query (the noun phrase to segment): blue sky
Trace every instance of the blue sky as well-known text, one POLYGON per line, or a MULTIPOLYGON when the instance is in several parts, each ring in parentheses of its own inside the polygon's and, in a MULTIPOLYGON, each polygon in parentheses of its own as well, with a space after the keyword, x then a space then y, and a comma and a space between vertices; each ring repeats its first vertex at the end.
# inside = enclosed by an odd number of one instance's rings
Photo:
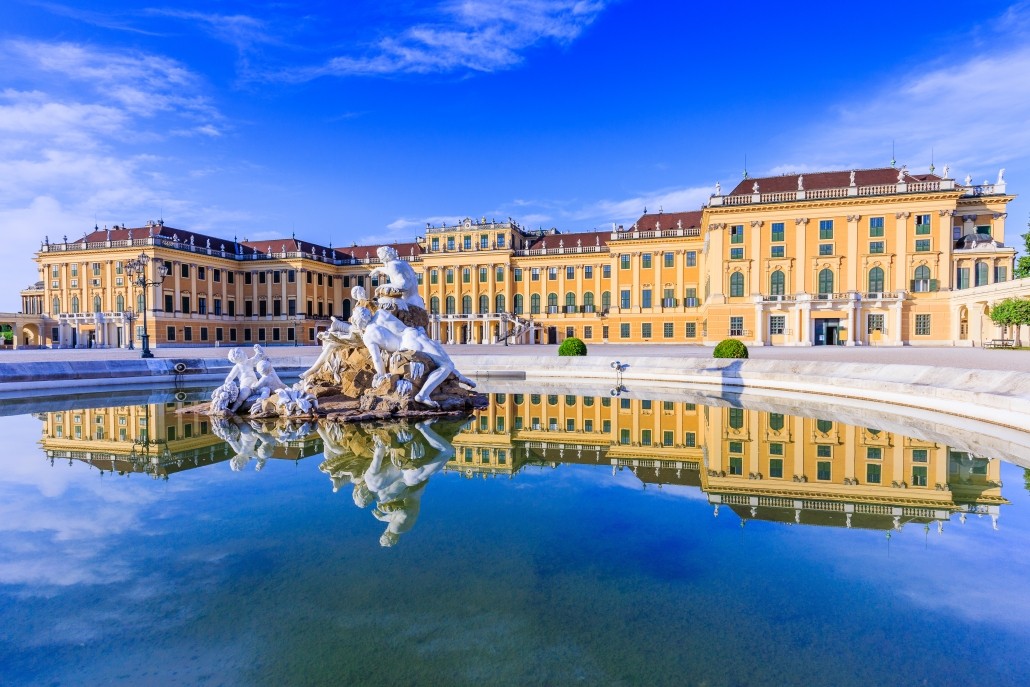
MULTIPOLYGON (((45 236, 78 238, 96 223, 137 225, 162 217, 171 226, 251 239, 290 235, 334 245, 412 238, 428 223, 479 215, 572 232, 634 221, 644 209, 686 210, 699 208, 718 181, 732 189, 746 163, 750 175, 885 165, 892 156, 915 172, 949 163, 954 177, 994 180, 1004 166, 1010 191, 1023 192, 1030 170, 1030 3, 830 3, 758 4, 510 0, 451 2, 258 2, 179 0, 174 3, 4 1, 0 13, 0 310, 19 310, 17 291, 38 278, 31 257, 45 236)), ((1020 246, 1029 208, 1021 198, 1010 206, 1008 244, 1020 246)))

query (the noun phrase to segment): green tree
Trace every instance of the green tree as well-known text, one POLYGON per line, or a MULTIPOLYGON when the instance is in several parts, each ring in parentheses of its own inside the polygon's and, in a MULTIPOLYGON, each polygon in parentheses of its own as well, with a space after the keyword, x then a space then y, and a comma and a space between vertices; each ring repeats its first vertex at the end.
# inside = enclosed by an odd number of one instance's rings
POLYGON ((990 311, 990 318, 996 324, 1014 328, 1016 345, 1021 346, 1020 334, 1022 325, 1030 326, 1030 299, 1014 298, 1008 298, 994 305, 990 311))
POLYGON ((1021 278, 1030 277, 1030 220, 1028 220, 1028 232, 1022 235, 1024 243, 1023 255, 1016 260, 1014 271, 1014 278, 1021 278))

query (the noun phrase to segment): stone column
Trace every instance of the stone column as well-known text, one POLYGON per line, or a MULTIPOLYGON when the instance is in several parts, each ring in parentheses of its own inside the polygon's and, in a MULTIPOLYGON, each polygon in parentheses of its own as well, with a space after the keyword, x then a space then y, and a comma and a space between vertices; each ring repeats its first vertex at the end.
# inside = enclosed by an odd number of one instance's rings
POLYGON ((754 332, 753 345, 758 346, 765 346, 764 337, 766 325, 763 309, 763 303, 761 294, 754 297, 755 306, 754 327, 754 332))
POLYGON ((897 258, 896 266, 894 270, 894 285, 892 290, 896 291, 908 289, 907 283, 908 245, 909 234, 907 221, 911 214, 910 212, 896 212, 895 251, 897 258))
POLYGON ((857 298, 858 294, 852 293, 848 305, 848 335, 845 346, 852 347, 856 345, 856 316, 857 298))
POLYGON ((902 302, 898 301, 890 306, 893 311, 893 319, 894 337, 893 335, 894 344, 899 346, 903 345, 902 334, 903 315, 902 302))

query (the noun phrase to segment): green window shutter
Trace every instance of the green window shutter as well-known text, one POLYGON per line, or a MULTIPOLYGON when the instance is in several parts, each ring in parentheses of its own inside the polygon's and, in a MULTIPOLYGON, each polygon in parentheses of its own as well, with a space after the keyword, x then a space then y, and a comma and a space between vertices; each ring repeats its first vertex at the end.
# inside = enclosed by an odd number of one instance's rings
POLYGON ((929 289, 931 292, 935 292, 939 291, 939 280, 931 279, 930 282, 929 289))

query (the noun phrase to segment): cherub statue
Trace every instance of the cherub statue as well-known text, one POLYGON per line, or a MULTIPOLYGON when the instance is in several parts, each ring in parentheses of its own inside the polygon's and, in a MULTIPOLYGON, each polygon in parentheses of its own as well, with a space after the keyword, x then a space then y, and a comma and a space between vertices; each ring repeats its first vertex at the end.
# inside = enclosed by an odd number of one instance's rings
POLYGON ((232 348, 228 354, 228 361, 234 364, 222 385, 212 393, 212 410, 218 413, 236 412, 250 396, 253 388, 258 382, 258 378, 255 372, 256 357, 248 359, 240 348, 232 348))
POLYGON ((424 309, 426 304, 418 292, 418 281, 417 276, 411 266, 406 262, 399 259, 396 249, 390 246, 381 246, 376 253, 383 264, 371 270, 370 276, 375 277, 381 275, 387 277, 388 283, 380 286, 376 289, 376 295, 379 300, 379 305, 384 308, 406 310, 410 304, 424 309))

